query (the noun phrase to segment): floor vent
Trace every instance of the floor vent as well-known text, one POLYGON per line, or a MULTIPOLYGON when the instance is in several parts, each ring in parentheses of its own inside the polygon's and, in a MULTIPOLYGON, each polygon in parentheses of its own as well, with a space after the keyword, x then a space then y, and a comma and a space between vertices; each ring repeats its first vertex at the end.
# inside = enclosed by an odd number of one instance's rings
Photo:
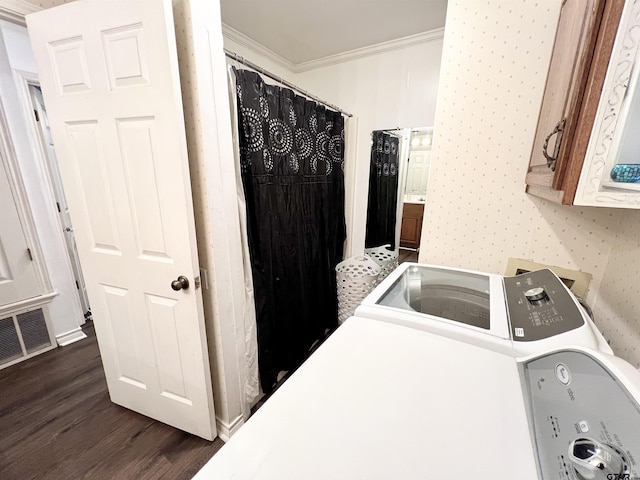
POLYGON ((52 345, 45 318, 45 314, 42 308, 41 308, 0 318, 0 366, 30 355, 49 347, 52 345))

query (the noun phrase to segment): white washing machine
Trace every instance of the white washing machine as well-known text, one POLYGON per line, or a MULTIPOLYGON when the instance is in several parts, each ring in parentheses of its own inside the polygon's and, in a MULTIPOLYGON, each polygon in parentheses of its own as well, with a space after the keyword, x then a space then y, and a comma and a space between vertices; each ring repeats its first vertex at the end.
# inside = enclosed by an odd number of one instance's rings
POLYGON ((519 359, 507 353, 388 322, 352 317, 343 324, 291 377, 196 475, 195 480, 294 479, 365 479, 369 480, 454 478, 488 480, 600 480, 640 478, 640 373, 624 361, 604 353, 579 347, 562 350, 555 349, 519 359))
POLYGON ((415 264, 404 267, 387 279, 341 327, 316 351, 201 470, 194 479, 334 479, 427 479, 454 478, 488 480, 599 480, 640 478, 640 373, 624 361, 611 355, 606 343, 567 290, 549 272, 504 280, 499 276, 415 264))
POLYGON ((509 277, 453 268, 413 263, 404 263, 388 276, 362 303, 356 310, 355 315, 394 323, 435 333, 518 356, 547 350, 554 347, 581 346, 611 354, 611 349, 591 319, 564 283, 550 270, 546 269, 509 277))

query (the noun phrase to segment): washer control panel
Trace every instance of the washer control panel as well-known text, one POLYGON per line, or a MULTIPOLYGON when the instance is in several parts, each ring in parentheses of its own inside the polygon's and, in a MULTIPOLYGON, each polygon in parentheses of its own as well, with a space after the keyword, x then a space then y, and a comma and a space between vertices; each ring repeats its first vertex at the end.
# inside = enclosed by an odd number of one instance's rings
POLYGON ((585 321, 580 310, 576 304, 572 295, 562 282, 554 273, 546 269, 504 278, 505 295, 510 322, 512 340, 525 342, 545 339, 583 326, 585 321))
POLYGON ((543 480, 640 480, 640 405, 614 376, 594 358, 582 352, 562 351, 539 357, 522 365, 524 388, 528 398, 528 413, 537 452, 540 473, 543 480))

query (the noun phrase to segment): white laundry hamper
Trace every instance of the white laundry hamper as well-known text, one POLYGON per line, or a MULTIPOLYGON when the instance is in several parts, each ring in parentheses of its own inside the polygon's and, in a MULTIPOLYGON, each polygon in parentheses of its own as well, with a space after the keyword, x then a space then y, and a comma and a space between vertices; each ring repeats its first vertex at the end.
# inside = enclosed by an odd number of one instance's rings
POLYGON ((390 274, 398 265, 398 252, 386 249, 391 245, 386 245, 378 247, 365 249, 365 254, 378 264, 381 269, 381 272, 378 278, 378 282, 380 282, 390 274))
POLYGON ((367 255, 348 258, 336 266, 337 291, 338 301, 338 320, 340 325, 353 314, 356 308, 369 293, 374 289, 378 282, 378 277, 381 272, 380 267, 367 255))

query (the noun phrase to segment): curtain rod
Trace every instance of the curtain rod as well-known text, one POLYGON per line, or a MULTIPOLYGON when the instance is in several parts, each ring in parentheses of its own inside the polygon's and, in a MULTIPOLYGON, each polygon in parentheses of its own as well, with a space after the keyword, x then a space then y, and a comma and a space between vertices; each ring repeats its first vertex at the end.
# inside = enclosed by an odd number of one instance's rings
POLYGON ((319 103, 331 108, 348 117, 352 117, 353 115, 317 97, 298 87, 276 75, 268 71, 237 54, 226 49, 223 49, 226 56, 238 62, 267 76, 281 84, 286 86, 319 103))
POLYGON ((377 129, 380 131, 385 131, 389 132, 393 131, 410 130, 412 134, 413 133, 419 132, 423 132, 426 130, 433 130, 434 127, 416 127, 412 128, 406 127, 405 128, 397 127, 395 128, 385 129, 377 129))
POLYGON ((387 129, 383 130, 375 130, 370 133, 370 135, 373 139, 373 134, 376 132, 381 132, 386 133, 397 138, 402 138, 402 136, 395 133, 391 133, 394 132, 396 130, 403 130, 401 129, 387 129))

